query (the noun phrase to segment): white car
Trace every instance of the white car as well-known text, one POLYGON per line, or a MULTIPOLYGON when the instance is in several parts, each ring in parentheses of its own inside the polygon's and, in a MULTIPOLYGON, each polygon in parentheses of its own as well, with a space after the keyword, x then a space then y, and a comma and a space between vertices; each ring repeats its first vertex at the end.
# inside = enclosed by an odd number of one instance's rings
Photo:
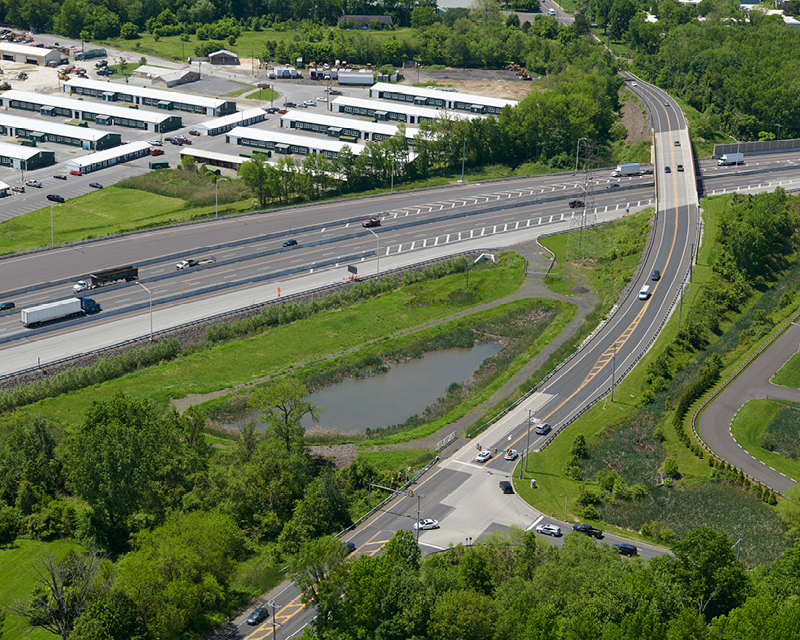
POLYGON ((74 293, 78 293, 89 289, 89 286, 87 282, 81 280, 76 283, 73 287, 73 291, 74 293))
POLYGON ((162 146, 162 142, 158 140, 151 140, 147 143, 153 146, 162 146))
POLYGON ((638 85, 635 81, 631 83, 632 88, 633 87, 637 87, 638 85))
POLYGON ((476 462, 485 462, 492 458, 492 453, 488 450, 481 450, 477 455, 475 459, 476 462))
POLYGON ((321 96, 317 98, 317 102, 323 102, 323 103, 328 101, 326 97, 322 96, 321 96))
POLYGON ((190 266, 188 261, 184 260, 176 264, 176 269, 178 270, 182 270, 189 267, 190 266))
POLYGON ((545 524, 543 525, 538 525, 535 529, 536 532, 544 535, 548 535, 556 537, 560 537, 562 534, 560 527, 552 524, 545 524))
POLYGON ((436 529, 440 526, 437 520, 433 519, 425 519, 418 522, 414 522, 413 529, 428 530, 436 529))
POLYGON ((514 459, 515 461, 518 456, 518 452, 517 451, 513 449, 508 449, 504 455, 504 459, 507 460, 513 461, 514 459))

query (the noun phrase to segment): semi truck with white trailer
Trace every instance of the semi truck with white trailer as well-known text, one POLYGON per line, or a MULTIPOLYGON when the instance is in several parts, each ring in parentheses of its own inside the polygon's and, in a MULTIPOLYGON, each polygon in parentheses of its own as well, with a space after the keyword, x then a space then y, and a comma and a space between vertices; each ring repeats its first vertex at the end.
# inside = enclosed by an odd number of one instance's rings
POLYGON ((134 265, 128 265, 91 273, 86 280, 81 280, 73 286, 73 292, 77 294, 82 291, 93 289, 122 280, 127 281, 138 280, 138 267, 134 265))
POLYGON ((734 165, 738 164, 742 164, 744 160, 744 153, 731 153, 723 155, 717 162, 718 166, 734 165))
POLYGON ((25 327, 34 327, 46 322, 100 312, 101 308, 99 304, 92 299, 83 297, 76 297, 54 302, 52 302, 21 310, 21 321, 25 327))
POLYGON ((638 163, 627 163, 618 165, 615 170, 612 171, 611 176, 617 178, 617 177, 632 176, 637 176, 641 175, 641 171, 640 167, 638 163))

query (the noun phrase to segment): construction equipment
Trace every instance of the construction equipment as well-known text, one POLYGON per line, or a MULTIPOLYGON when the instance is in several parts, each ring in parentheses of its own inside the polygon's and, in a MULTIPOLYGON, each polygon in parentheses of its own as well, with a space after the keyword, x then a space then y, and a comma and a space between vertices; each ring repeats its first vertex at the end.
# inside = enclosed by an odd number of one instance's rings
POLYGON ((2 82, 2 84, 0 84, 0 91, 6 91, 11 89, 12 88, 10 84, 7 82, 2 82))

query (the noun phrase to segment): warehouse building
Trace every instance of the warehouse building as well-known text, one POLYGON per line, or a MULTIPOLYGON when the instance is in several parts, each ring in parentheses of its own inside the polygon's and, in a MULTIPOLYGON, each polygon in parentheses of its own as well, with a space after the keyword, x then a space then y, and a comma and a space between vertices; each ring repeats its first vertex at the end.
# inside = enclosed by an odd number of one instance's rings
POLYGON ((210 53, 208 56, 210 64, 215 65, 239 65, 240 63, 238 56, 233 52, 223 49, 210 53))
POLYGON ((196 126, 194 129, 202 135, 215 136, 229 131, 238 126, 249 126, 266 120, 266 114, 262 108, 254 108, 242 112, 238 112, 215 119, 203 122, 196 126))
POLYGON ((198 149, 182 149, 180 152, 181 159, 187 156, 191 157, 198 163, 235 170, 237 170, 241 164, 250 158, 245 155, 238 156, 211 151, 198 149))
POLYGON ((9 195, 10 195, 10 185, 2 181, 0 181, 0 197, 5 197, 9 195))
POLYGON ((167 132, 183 127, 182 118, 175 115, 113 105, 83 101, 56 95, 11 90, 6 92, 0 97, 3 107, 35 112, 45 115, 92 122, 97 124, 122 126, 156 132, 167 132))
POLYGON ((53 151, 45 150, 32 147, 0 142, 0 167, 12 168, 22 170, 31 170, 51 165, 55 163, 55 155, 53 151))
POLYGON ((376 122, 400 122, 410 124, 419 124, 425 121, 429 121, 447 117, 455 119, 471 119, 484 117, 478 114, 443 111, 438 109, 404 104, 393 104, 387 102, 342 96, 335 99, 331 104, 331 108, 334 113, 343 113, 356 116, 374 118, 376 122))
POLYGON ((339 85, 352 85, 371 86, 374 82, 374 76, 371 70, 350 71, 344 70, 338 70, 336 77, 339 85))
POLYGON ((427 89, 404 85, 394 85, 386 83, 378 83, 370 88, 370 97, 375 98, 409 103, 419 106, 430 106, 438 108, 477 114, 499 114, 505 106, 515 106, 519 103, 513 100, 501 99, 461 93, 454 91, 427 89))
POLYGON ((0 113, 0 134, 40 142, 49 142, 74 146, 78 146, 84 149, 101 150, 121 145, 121 137, 119 133, 89 128, 83 120, 79 126, 24 117, 0 113))
POLYGON ((146 65, 142 65, 134 70, 132 80, 140 84, 151 85, 155 83, 162 83, 168 87, 172 87, 178 85, 196 81, 200 79, 200 73, 195 69, 188 67, 181 69, 168 69, 146 65))
POLYGON ((57 66, 61 61, 64 56, 59 50, 6 42, 0 42, 0 55, 3 61, 8 61, 26 64, 42 66, 57 66))
POLYGON ((345 146, 349 147, 354 155, 358 155, 363 150, 363 146, 326 139, 261 129, 242 127, 236 127, 226 135, 226 142, 230 144, 253 147, 255 153, 261 151, 284 155, 307 155, 315 153, 320 153, 331 159, 335 159, 345 146))
MULTIPOLYGON (((372 123, 346 118, 296 110, 292 110, 281 117, 281 127, 323 134, 343 141, 356 142, 363 140, 379 142, 392 137, 398 132, 398 126, 392 124, 372 123)), ((419 130, 413 127, 406 127, 406 138, 411 144, 419 130)))
POLYGON ((64 164, 67 171, 79 171, 83 174, 90 173, 111 166, 122 163, 142 157, 149 156, 149 152, 151 147, 149 143, 144 141, 139 141, 122 145, 118 147, 102 151, 79 158, 69 159, 64 164))
POLYGON ((233 101, 194 95, 181 92, 156 89, 145 87, 78 78, 74 78, 63 83, 63 91, 96 98, 109 102, 125 102, 170 111, 179 111, 203 114, 214 117, 218 117, 236 111, 236 103, 233 101))

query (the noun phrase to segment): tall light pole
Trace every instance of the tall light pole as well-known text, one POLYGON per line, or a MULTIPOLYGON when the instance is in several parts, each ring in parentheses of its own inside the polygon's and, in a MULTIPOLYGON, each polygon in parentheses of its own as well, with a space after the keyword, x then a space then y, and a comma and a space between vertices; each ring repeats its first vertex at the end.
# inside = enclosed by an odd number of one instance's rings
POLYGON ((585 137, 583 137, 578 139, 578 141, 576 151, 576 158, 575 173, 577 173, 578 169, 579 159, 580 145, 581 141, 586 141, 589 139, 585 137))
POLYGON ((152 304, 152 292, 144 285, 137 281, 133 282, 139 286, 140 286, 148 292, 149 296, 149 304, 150 326, 150 341, 153 342, 153 327, 152 304))
POLYGON ((618 345, 615 345, 614 351, 612 357, 612 370, 611 393, 611 401, 613 404, 614 398, 615 376, 615 359, 616 353, 618 349, 618 345))
POLYGON ((380 266, 379 262, 380 258, 380 243, 378 234, 374 232, 370 227, 366 229, 375 236, 377 241, 376 258, 377 256, 377 268, 376 275, 379 276, 380 266))
POLYGON ((224 178, 216 178, 215 181, 215 219, 218 218, 218 185, 219 181, 226 181, 229 179, 226 177, 224 178))
POLYGON ((465 170, 465 154, 466 142, 466 138, 464 138, 463 148, 462 155, 462 170, 461 183, 463 184, 464 180, 465 170))
POLYGON ((53 208, 54 206, 58 206, 60 207, 62 205, 54 205, 51 201, 51 248, 54 247, 54 231, 53 212, 53 208))
POLYGON ((529 445, 530 439, 531 415, 531 410, 529 410, 529 415, 527 427, 527 442, 526 446, 525 469, 526 474, 528 470, 528 463, 529 445))

